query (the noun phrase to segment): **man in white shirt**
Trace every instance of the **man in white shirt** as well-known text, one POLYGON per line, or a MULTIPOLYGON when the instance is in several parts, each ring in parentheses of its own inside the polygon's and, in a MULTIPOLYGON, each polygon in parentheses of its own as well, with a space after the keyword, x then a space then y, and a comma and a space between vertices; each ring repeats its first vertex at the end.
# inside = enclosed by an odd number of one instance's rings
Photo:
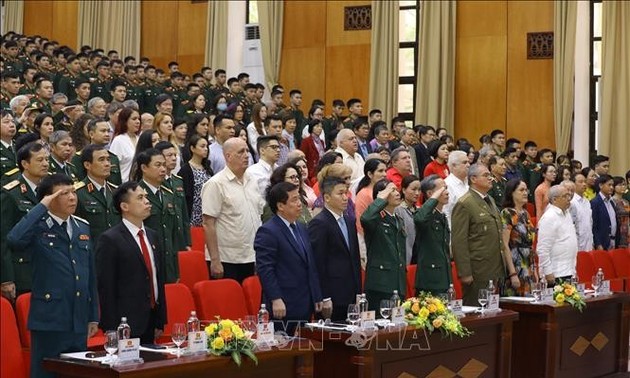
POLYGON ((263 207, 265 202, 258 192, 257 184, 246 172, 248 165, 248 149, 245 141, 239 138, 230 138, 223 144, 223 151, 226 163, 226 167, 205 183, 202 189, 202 210, 206 244, 210 257, 210 268, 212 278, 230 278, 241 282, 247 277, 255 274, 255 256, 253 244, 257 229, 261 226, 261 218, 263 207))
POLYGON ((215 143, 210 144, 209 149, 209 159, 212 170, 215 174, 221 171, 226 165, 223 150, 223 143, 230 138, 234 137, 235 133, 235 124, 232 119, 223 115, 217 115, 213 121, 213 123, 215 130, 215 143))
POLYGON ((337 135, 336 142, 338 147, 335 151, 342 154, 343 164, 351 168, 352 170, 351 181, 363 176, 364 160, 358 152, 358 144, 356 136, 352 130, 348 129, 342 129, 337 135))
POLYGON ((591 251, 593 247, 592 220, 592 212, 590 203, 583 195, 587 187, 585 175, 579 173, 575 175, 575 192, 571 201, 570 213, 577 232, 578 246, 578 251, 591 251))
POLYGON ((578 247, 576 231, 570 214, 568 210, 570 205, 571 193, 562 185, 555 185, 549 189, 549 205, 538 223, 539 232, 538 236, 537 251, 539 258, 539 269, 540 277, 544 277, 549 285, 553 285, 558 280, 569 280, 575 273, 578 247))
POLYGON ((275 167, 280 155, 280 146, 278 136, 274 135, 264 135, 257 138, 257 151, 260 158, 258 162, 248 167, 246 172, 250 177, 250 179, 255 181, 257 184, 259 192, 264 199, 265 193, 270 181, 270 177, 275 167))
POLYGON ((450 228, 451 224, 451 215, 453 208, 461 196, 468 192, 469 188, 467 177, 470 164, 466 153, 458 150, 450 153, 447 162, 449 168, 450 174, 446 177, 445 182, 447 186, 449 194, 449 199, 447 204, 444 208, 444 212, 447 218, 450 228))

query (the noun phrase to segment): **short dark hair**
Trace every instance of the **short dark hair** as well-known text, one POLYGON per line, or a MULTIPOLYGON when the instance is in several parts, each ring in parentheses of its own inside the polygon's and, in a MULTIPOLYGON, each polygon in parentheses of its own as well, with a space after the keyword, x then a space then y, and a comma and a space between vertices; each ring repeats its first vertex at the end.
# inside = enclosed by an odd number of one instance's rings
POLYGON ((369 111, 369 117, 371 117, 375 115, 376 114, 382 114, 382 111, 379 109, 373 109, 369 111))
POLYGON ((492 131, 490 135, 491 139, 492 139, 498 135, 505 135, 505 133, 504 131, 499 129, 496 129, 492 131))
POLYGON ((171 148, 175 148, 175 147, 171 142, 167 141, 159 141, 154 147, 154 148, 163 153, 163 151, 168 149, 171 148))
POLYGON ((268 146, 270 141, 274 140, 279 142, 280 141, 278 136, 274 135, 262 135, 257 138, 257 151, 260 156, 260 151, 264 148, 268 146))
POLYGON ((254 90, 256 89, 256 85, 252 83, 248 83, 244 86, 244 90, 254 89, 254 90))
POLYGON ((519 144, 522 142, 519 139, 515 138, 509 138, 506 142, 506 147, 510 147, 514 144, 519 144))
POLYGON ((162 152, 154 148, 149 148, 139 153, 136 157, 135 161, 137 168, 136 173, 134 179, 138 181, 142 180, 142 168, 141 170, 142 165, 149 165, 151 161, 154 156, 162 156, 162 152))
POLYGON ((168 100, 172 100, 172 98, 169 94, 163 93, 160 94, 155 97, 155 102, 156 106, 159 105, 168 100))
POLYGON ((237 80, 240 81, 245 78, 249 78, 251 76, 248 73, 242 72, 237 75, 237 80))
POLYGON ((343 178, 329 175, 325 177, 321 184, 320 188, 322 195, 332 193, 333 190, 335 186, 342 184, 347 186, 346 182, 343 178))
POLYGON ((44 197, 48 195, 53 194, 53 190, 54 186, 65 185, 73 185, 73 181, 72 178, 64 174, 51 174, 53 175, 48 175, 43 178, 37 187, 37 199, 39 203, 44 197))
POLYGON ((223 121, 223 120, 227 119, 231 120, 234 119, 230 116, 225 114, 220 114, 216 116, 213 121, 213 126, 216 128, 221 126, 223 121))
POLYGON ((593 159, 593 164, 591 165, 595 166, 599 164, 610 160, 608 156, 602 155, 596 155, 593 159))
POLYGON ((352 98, 348 100, 346 104, 347 108, 349 108, 353 106, 353 105, 357 103, 361 103, 362 101, 360 99, 356 98, 352 98))
POLYGON ((366 125, 368 125, 368 121, 367 117, 363 116, 361 116, 356 118, 353 123, 353 130, 358 130, 361 126, 366 125))
POLYGON ((120 213, 122 213, 121 208, 121 202, 127 202, 129 198, 129 192, 134 191, 139 187, 139 183, 135 181, 128 181, 123 183, 117 188, 113 194, 113 200, 115 209, 120 213))
POLYGON ((340 99, 335 99, 334 101, 333 99, 332 106, 335 107, 339 106, 341 107, 345 107, 345 103, 340 99))
POLYGON ((172 61, 168 63, 168 67, 169 69, 173 67, 171 66, 179 66, 178 62, 174 61, 172 61))
POLYGON ((613 180, 613 178, 612 176, 607 174, 604 174, 599 176, 596 182, 597 187, 598 187, 607 182, 613 180))
POLYGON ((23 172, 24 168, 21 163, 23 160, 30 161, 32 155, 40 151, 44 148, 42 144, 38 143, 39 137, 37 134, 29 133, 29 137, 25 138, 21 137, 16 142, 16 148, 18 148, 17 152, 16 157, 20 171, 23 172), (20 141, 23 144, 19 144, 20 141))
POLYGON ((89 162, 92 163, 93 161, 93 156, 94 152, 103 150, 107 150, 104 145, 90 144, 86 146, 82 149, 81 156, 81 161, 82 167, 85 162, 89 162))
POLYGON ((525 149, 533 147, 537 147, 537 144, 533 141, 527 141, 524 146, 525 149))
POLYGON ((299 89, 292 89, 289 93, 290 97, 294 97, 292 96, 298 94, 302 94, 302 93, 299 89))
POLYGON ((276 184, 269 189, 267 193, 266 199, 269 206, 272 212, 276 215, 278 208, 278 203, 286 204, 289 197, 288 193, 298 189, 298 186, 294 184, 287 182, 283 181, 276 184))
POLYGON ((226 74, 226 71, 223 69, 217 69, 216 71, 215 69, 214 76, 217 77, 222 74, 226 74))
POLYGON ((377 198, 379 192, 385 189, 387 186, 391 181, 387 179, 382 179, 380 180, 374 184, 372 194, 372 198, 375 199, 377 198))
POLYGON ((374 135, 380 135, 381 132, 385 131, 389 131, 389 130, 386 123, 382 121, 376 121, 378 122, 374 122, 373 127, 374 135))

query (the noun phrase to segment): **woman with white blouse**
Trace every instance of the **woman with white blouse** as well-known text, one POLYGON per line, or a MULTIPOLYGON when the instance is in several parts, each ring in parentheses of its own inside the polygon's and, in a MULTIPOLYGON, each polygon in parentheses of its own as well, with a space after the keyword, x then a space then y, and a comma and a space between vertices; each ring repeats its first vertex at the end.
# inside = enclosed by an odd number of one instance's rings
POLYGON ((256 160, 258 159, 257 144, 257 140, 259 136, 267 135, 264 126, 265 120, 267 117, 267 109, 265 105, 260 103, 258 103, 253 106, 252 111, 252 122, 246 127, 248 138, 249 144, 251 145, 256 155, 256 160))
POLYGON ((112 153, 116 154, 119 159, 122 181, 125 182, 129 181, 129 177, 138 138, 137 134, 140 128, 140 116, 138 112, 130 108, 124 108, 120 113, 118 117, 118 122, 115 127, 114 133, 114 137, 109 148, 112 153))

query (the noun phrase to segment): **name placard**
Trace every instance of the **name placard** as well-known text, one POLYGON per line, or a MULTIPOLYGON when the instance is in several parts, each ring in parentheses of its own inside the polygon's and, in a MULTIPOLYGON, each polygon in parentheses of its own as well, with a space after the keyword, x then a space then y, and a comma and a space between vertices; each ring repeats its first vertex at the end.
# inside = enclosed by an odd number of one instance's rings
POLYGON ((366 311, 361 313, 361 328, 364 329, 373 329, 375 326, 375 311, 366 311))
POLYGON ((463 300, 461 299, 457 299, 450 302, 449 301, 449 306, 451 310, 455 315, 459 317, 463 317, 464 316, 463 307, 463 300))
POLYGON ((541 297, 542 295, 542 301, 549 301, 553 302, 553 288, 547 288, 542 292, 541 297))
POLYGON ((497 312, 500 310, 499 307, 499 294, 492 294, 488 296, 487 310, 490 312, 497 312))
POLYGON ((188 337, 188 349, 190 353, 207 352, 207 336, 205 331, 199 331, 197 332, 189 332, 188 337))
POLYGON ((127 361, 139 360, 139 354, 140 338, 134 338, 128 339, 119 340, 118 349, 118 361, 122 362, 127 361))
POLYGON ((392 323, 396 325, 401 325, 406 324, 404 316, 404 310, 402 306, 398 306, 400 307, 393 307, 392 310, 392 323))
POLYGON ((259 323, 257 326, 257 341, 262 342, 268 343, 272 343, 274 340, 274 324, 273 322, 270 322, 266 323, 259 323))
POLYGON ((578 291, 581 297, 584 297, 585 295, 585 285, 584 283, 580 283, 578 284, 577 284, 576 288, 578 291))

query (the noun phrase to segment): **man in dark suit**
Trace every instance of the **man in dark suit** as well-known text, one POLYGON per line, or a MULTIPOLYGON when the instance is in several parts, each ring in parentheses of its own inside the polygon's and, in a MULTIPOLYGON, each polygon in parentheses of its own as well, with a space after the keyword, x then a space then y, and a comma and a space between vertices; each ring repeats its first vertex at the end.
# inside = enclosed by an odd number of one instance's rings
POLYGON ((275 320, 276 330, 284 329, 289 335, 293 334, 298 323, 309 320, 313 311, 320 312, 325 309, 323 316, 331 315, 332 301, 323 302, 317 269, 306 228, 296 220, 300 217, 302 204, 299 195, 298 187, 292 183, 282 182, 272 187, 267 196, 267 201, 275 216, 258 229, 254 242, 256 257, 256 268, 262 285, 263 301, 271 311, 271 318, 275 320))
POLYGON ((65 175, 55 174, 43 178, 37 189, 38 203, 13 228, 8 235, 8 244, 15 250, 29 250, 33 269, 32 284, 32 292, 28 322, 28 328, 31 332, 31 377, 51 377, 56 376, 44 370, 41 364, 45 357, 58 357, 59 353, 83 351, 87 349, 87 339, 96 333, 98 322, 98 306, 92 247, 89 226, 85 220, 72 215, 76 209, 77 199, 71 179, 65 175))
POLYGON ((122 317, 127 317, 131 330, 131 338, 139 337, 142 344, 151 344, 161 333, 166 322, 166 304, 164 286, 164 257, 157 233, 151 229, 145 227, 142 221, 151 215, 151 205, 146 191, 138 183, 132 181, 122 184, 114 194, 114 206, 122 215, 122 222, 101 234, 96 247, 96 266, 98 282, 98 290, 101 306, 101 329, 106 330, 116 329, 122 317))
MULTIPOLYGON (((420 144, 419 142, 415 147, 415 153, 417 161, 418 170, 420 174, 421 179, 423 174, 425 166, 431 161, 431 156, 428 150, 428 144, 436 139, 435 129, 431 126, 420 126, 417 130, 418 135, 420 144)), ((417 125, 414 129, 416 129, 417 125)))
POLYGON ((617 244, 619 235, 619 225, 617 221, 614 203, 611 198, 614 191, 613 178, 605 173, 598 177, 596 185, 599 187, 599 192, 591 202, 592 215, 593 221, 593 244, 595 249, 602 250, 614 249, 617 244))
POLYGON ((360 266, 360 259, 356 226, 354 221, 343 215, 347 207, 348 201, 348 186, 343 178, 333 177, 327 177, 320 186, 326 208, 309 222, 308 229, 311 243, 319 275, 324 302, 332 300, 333 306, 331 319, 335 321, 345 321, 348 305, 356 301, 356 295, 361 293, 360 266))

